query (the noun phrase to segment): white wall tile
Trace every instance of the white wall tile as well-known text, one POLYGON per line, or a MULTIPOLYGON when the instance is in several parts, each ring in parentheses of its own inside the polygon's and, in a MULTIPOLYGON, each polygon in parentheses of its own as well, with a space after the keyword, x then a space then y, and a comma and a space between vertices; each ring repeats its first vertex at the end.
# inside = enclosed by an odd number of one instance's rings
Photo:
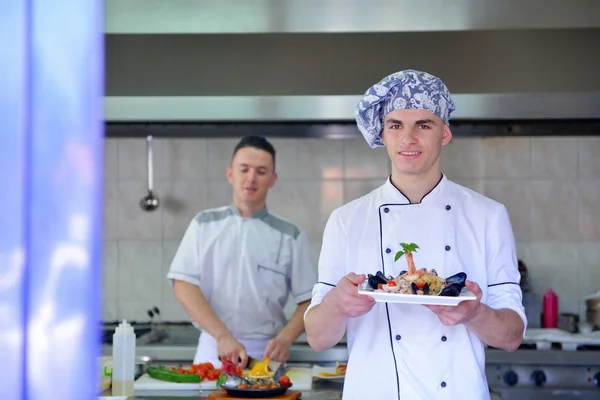
POLYGON ((179 246, 180 242, 178 241, 165 241, 162 245, 163 253, 162 257, 161 286, 161 292, 162 302, 160 307, 162 319, 169 321, 190 321, 190 318, 182 306, 175 297, 173 293, 172 287, 166 277, 169 271, 171 263, 179 246))
POLYGON ((533 207, 532 216, 532 236, 537 241, 575 241, 579 239, 579 224, 577 218, 579 214, 578 187, 576 182, 566 181, 535 181, 531 182, 533 207))
POLYGON ((226 180, 226 168, 230 165, 232 156, 235 146, 239 140, 239 138, 220 138, 218 139, 212 139, 206 143, 208 164, 207 169, 207 174, 208 178, 216 178, 226 180))
MULTIPOLYGON (((118 235, 119 239, 131 240, 142 239, 160 239, 162 235, 162 215, 163 207, 159 206, 156 210, 150 212, 143 210, 140 206, 140 202, 147 194, 147 189, 144 183, 140 181, 118 181, 118 235)), ((157 182, 157 195, 161 198, 163 193, 160 187, 159 182, 157 182)))
POLYGON ((486 180, 483 194, 503 204, 507 208, 516 240, 521 240, 526 241, 531 239, 532 233, 532 192, 530 183, 528 181, 510 180, 486 180))
POLYGON ((579 182, 580 212, 580 229, 581 239, 586 240, 591 240, 600 241, 600 179, 596 180, 583 180, 579 182))
POLYGON ((377 179, 365 179, 345 180, 343 184, 344 195, 343 199, 344 203, 347 203, 368 194, 369 193, 386 183, 387 178, 379 178, 377 179))
POLYGON ((585 179, 598 179, 600 176, 600 159, 597 154, 600 154, 600 137, 582 137, 578 139, 579 163, 579 177, 585 179))
POLYGON ((391 170, 390 165, 390 160, 385 147, 380 147, 373 149, 362 139, 348 139, 343 141, 344 157, 344 177, 351 179, 360 179, 377 178, 384 179, 388 177, 391 170))
POLYGON ((105 180, 104 185, 104 217, 104 236, 105 240, 117 239, 119 236, 118 210, 119 210, 118 180, 105 180))
POLYGON ((340 140, 306 139, 298 142, 297 146, 298 162, 296 175, 298 178, 321 179, 342 179, 344 174, 343 155, 343 146, 344 142, 340 140))
POLYGON ((160 306, 162 303, 161 286, 163 278, 162 261, 162 241, 120 241, 118 245, 118 255, 119 261, 118 280, 119 302, 118 313, 120 318, 134 319, 138 321, 147 321, 151 319, 147 314, 147 310, 155 306, 160 306))
POLYGON ((331 180, 325 181, 320 181, 300 181, 296 183, 298 196, 298 200, 295 205, 297 212, 297 220, 299 225, 303 228, 307 235, 310 242, 318 241, 322 236, 324 228, 331 213, 334 209, 340 207, 343 203, 343 182, 331 180))
MULTIPOLYGON (((143 180, 147 182, 148 173, 147 144, 146 138, 137 138, 133 139, 120 139, 118 147, 118 178, 129 180, 143 180)), ((153 173, 154 179, 161 179, 168 178, 163 162, 162 151, 162 146, 165 139, 154 139, 152 143, 153 163, 153 173)))
POLYGON ((164 194, 162 202, 162 238, 167 240, 172 239, 181 239, 191 221, 197 213, 207 208, 207 181, 203 179, 201 180, 177 180, 164 183, 164 194))
POLYGON ((540 179, 561 179, 565 178, 576 179, 578 175, 578 138, 550 137, 535 137, 531 139, 531 155, 532 177, 540 179))
POLYGON ((162 162, 164 170, 164 176, 169 179, 178 180, 189 180, 202 179, 208 177, 208 167, 209 163, 207 151, 207 139, 170 139, 162 142, 162 162))
POLYGON ((470 179, 482 177, 484 172, 484 154, 482 150, 482 143, 481 139, 475 138, 453 138, 451 142, 442 148, 441 159, 441 167, 443 172, 452 180, 459 179, 470 179))
POLYGON ((531 176, 531 139, 527 137, 495 137, 482 139, 482 154, 484 162, 481 172, 485 178, 527 178, 531 176))
POLYGON ((118 177, 118 149, 119 139, 106 139, 104 149, 104 178, 107 180, 116 180, 118 177))
POLYGON ((119 297, 118 288, 118 246, 116 241, 105 241, 104 245, 103 262, 103 277, 102 316, 102 321, 113 321, 117 319, 117 306, 119 297))

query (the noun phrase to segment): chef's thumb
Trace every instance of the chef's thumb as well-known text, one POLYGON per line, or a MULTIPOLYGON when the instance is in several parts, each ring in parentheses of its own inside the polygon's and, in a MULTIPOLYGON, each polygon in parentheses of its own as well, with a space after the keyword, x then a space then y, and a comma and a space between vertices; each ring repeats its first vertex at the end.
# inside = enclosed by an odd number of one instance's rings
POLYGON ((364 274, 358 275, 354 273, 350 273, 346 276, 354 285, 358 285, 364 282, 366 278, 366 277, 364 274))

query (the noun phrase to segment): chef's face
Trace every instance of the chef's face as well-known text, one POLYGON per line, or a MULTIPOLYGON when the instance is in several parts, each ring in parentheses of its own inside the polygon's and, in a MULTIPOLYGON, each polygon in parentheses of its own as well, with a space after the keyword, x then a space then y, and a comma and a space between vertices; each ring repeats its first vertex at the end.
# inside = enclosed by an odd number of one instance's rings
POLYGON ((396 110, 385 115, 382 138, 392 163, 392 167, 395 174, 417 176, 421 175, 436 174, 440 172, 439 158, 442 146, 450 142, 452 135, 448 126, 438 117, 428 111, 420 110, 396 110))
POLYGON ((267 193, 270 188, 273 187, 277 179, 277 175, 274 170, 274 163, 271 154, 266 151, 252 147, 244 147, 237 151, 232 160, 231 165, 227 170, 227 177, 232 186, 234 199, 249 206, 262 207, 266 201, 267 193))

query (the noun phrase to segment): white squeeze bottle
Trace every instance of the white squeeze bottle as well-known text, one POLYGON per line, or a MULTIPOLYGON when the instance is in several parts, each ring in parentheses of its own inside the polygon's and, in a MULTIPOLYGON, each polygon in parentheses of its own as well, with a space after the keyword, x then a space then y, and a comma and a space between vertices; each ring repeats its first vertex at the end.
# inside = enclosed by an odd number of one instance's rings
POLYGON ((124 320, 115 330, 113 337, 113 343, 112 347, 113 355, 112 380, 112 396, 134 396, 134 380, 135 362, 136 336, 133 327, 124 320))

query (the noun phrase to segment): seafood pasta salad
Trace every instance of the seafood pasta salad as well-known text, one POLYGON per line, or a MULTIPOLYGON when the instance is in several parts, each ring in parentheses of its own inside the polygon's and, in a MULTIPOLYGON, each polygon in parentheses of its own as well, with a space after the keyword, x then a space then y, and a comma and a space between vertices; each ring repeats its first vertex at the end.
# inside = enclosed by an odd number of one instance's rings
POLYGON ((402 250, 398 251, 395 256, 395 261, 397 261, 403 256, 407 259, 408 270, 403 271, 396 277, 386 277, 381 271, 377 271, 376 275, 368 274, 368 285, 370 289, 392 293, 441 296, 448 296, 455 297, 459 295, 465 286, 465 282, 467 277, 466 273, 461 272, 447 278, 443 278, 439 277, 435 269, 428 270, 423 268, 417 270, 413 258, 413 254, 420 248, 414 243, 400 243, 402 250))

